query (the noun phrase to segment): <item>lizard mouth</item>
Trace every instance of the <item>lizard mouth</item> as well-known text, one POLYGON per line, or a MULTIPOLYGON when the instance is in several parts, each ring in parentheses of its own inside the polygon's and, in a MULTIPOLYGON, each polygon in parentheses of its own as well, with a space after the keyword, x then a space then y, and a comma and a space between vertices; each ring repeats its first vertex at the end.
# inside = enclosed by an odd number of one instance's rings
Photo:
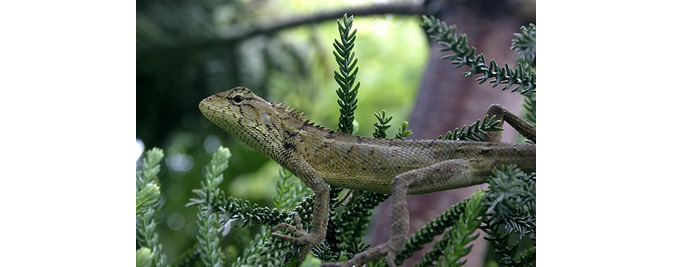
POLYGON ((217 108, 217 101, 220 96, 218 95, 212 95, 202 100, 199 104, 199 108, 203 111, 204 109, 211 110, 216 110, 217 108))
POLYGON ((221 110, 217 107, 217 103, 215 103, 214 96, 211 96, 206 98, 199 103, 199 108, 202 113, 206 117, 210 120, 213 121, 216 112, 217 114, 218 110, 221 110))

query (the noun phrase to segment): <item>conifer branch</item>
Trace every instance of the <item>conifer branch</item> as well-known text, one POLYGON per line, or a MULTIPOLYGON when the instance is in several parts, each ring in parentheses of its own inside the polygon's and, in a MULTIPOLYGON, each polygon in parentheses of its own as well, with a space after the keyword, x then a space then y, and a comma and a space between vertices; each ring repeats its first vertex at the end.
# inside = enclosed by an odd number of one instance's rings
POLYGON ((517 266, 521 265, 522 261, 530 261, 523 255, 517 258, 516 253, 521 240, 525 237, 535 240, 535 174, 526 174, 514 166, 510 165, 500 169, 494 169, 489 182, 489 187, 484 204, 487 209, 486 213, 487 217, 485 224, 481 228, 487 235, 485 238, 493 243, 496 253, 500 255, 499 262, 504 265, 509 266, 517 266), (512 235, 518 236, 514 243, 510 243, 512 235))
POLYGON ((230 214, 232 219, 238 219, 241 223, 241 227, 257 225, 261 225, 274 226, 292 217, 289 213, 275 208, 263 207, 249 201, 233 197, 228 197, 222 201, 225 204, 219 208, 227 214, 230 214))
POLYGON ((449 230, 447 237, 450 237, 450 241, 451 245, 447 248, 446 254, 443 255, 445 266, 452 267, 458 267, 464 265, 468 260, 460 261, 461 258, 466 256, 471 252, 472 246, 468 244, 477 239, 479 235, 474 232, 479 228, 481 221, 479 218, 483 216, 484 209, 483 202, 485 195, 483 191, 479 191, 470 198, 466 206, 465 211, 460 217, 455 226, 449 230))
MULTIPOLYGON (((286 263, 288 259, 292 257, 296 251, 299 245, 289 241, 278 238, 271 238, 268 227, 264 227, 257 237, 252 242, 250 247, 255 249, 246 250, 242 256, 237 259, 233 266, 282 266, 286 263)), ((286 235, 288 232, 284 232, 286 235)))
MULTIPOLYGON (((261 231, 255 237, 251 244, 236 261, 232 266, 258 266, 268 264, 279 266, 285 263, 286 259, 292 257, 291 253, 298 245, 288 241, 277 238, 271 238, 268 225, 275 226, 272 222, 263 226, 261 231)), ((279 172, 280 179, 276 186, 276 196, 272 199, 276 210, 282 210, 281 215, 274 220, 290 223, 291 213, 283 213, 290 207, 295 207, 294 212, 300 216, 305 223, 310 210, 305 210, 307 206, 311 207, 312 201, 311 197, 305 198, 304 197, 308 192, 307 187, 301 183, 296 182, 296 177, 290 172, 282 168, 279 172), (299 202, 303 197, 304 201, 299 202), (306 200, 311 198, 311 201, 306 200)))
POLYGON ((206 266, 215 266, 219 267, 223 266, 223 260, 221 257, 222 252, 219 246, 220 242, 219 234, 220 224, 216 213, 209 213, 201 212, 197 214, 197 223, 199 227, 199 231, 197 238, 201 248, 200 253, 202 263, 206 266))
POLYGON ((471 251, 472 245, 468 246, 469 243, 477 239, 478 235, 473 235, 478 228, 482 221, 477 218, 482 216, 484 212, 483 202, 485 197, 484 191, 479 191, 468 199, 464 211, 460 215, 454 226, 443 236, 443 238, 433 245, 432 249, 423 255, 417 266, 431 266, 433 262, 443 258, 447 266, 460 266, 464 265, 466 261, 459 262, 460 258, 466 256, 471 251))
POLYGON ((480 141, 484 141, 489 131, 502 131, 503 129, 498 126, 501 120, 495 120, 495 115, 489 117, 487 114, 483 119, 483 124, 482 120, 478 120, 466 128, 466 124, 459 130, 457 127, 453 132, 449 131, 444 137, 440 136, 439 135, 438 139, 449 140, 465 140, 480 141))
POLYGON ((521 29, 521 33, 515 33, 515 39, 513 39, 511 49, 517 52, 519 60, 530 66, 535 66, 536 52, 536 28, 535 24, 530 23, 528 27, 523 26, 519 29, 521 29))
POLYGON ((451 208, 426 224, 412 235, 405 243, 403 248, 396 258, 396 264, 401 265, 404 261, 406 259, 410 257, 417 251, 423 248, 423 245, 432 241, 434 237, 442 233, 449 227, 453 226, 460 216, 464 211, 469 199, 465 199, 451 207, 451 208))
POLYGON ((338 238, 338 250, 347 251, 353 255, 362 251, 354 251, 349 249, 358 249, 358 246, 353 246, 354 244, 358 244, 364 241, 364 236, 369 225, 373 209, 388 198, 389 194, 384 194, 372 192, 360 192, 350 205, 346 206, 341 215, 337 217, 337 219, 334 224, 340 227, 338 238))
POLYGON ((181 253, 178 257, 174 262, 169 265, 175 267, 184 267, 197 265, 200 259, 201 252, 199 247, 201 246, 199 242, 194 242, 192 246, 181 253))
POLYGON ((333 53, 338 64, 338 72, 334 70, 334 78, 339 86, 337 90, 338 99, 337 101, 340 107, 340 115, 338 127, 338 131, 348 134, 352 134, 353 130, 354 113, 357 107, 357 95, 360 83, 355 84, 356 75, 359 69, 357 66, 357 58, 355 58, 354 48, 357 30, 351 31, 353 23, 353 16, 348 17, 345 13, 342 20, 337 22, 340 36, 340 40, 336 39, 333 44, 335 50, 333 53))
POLYGON ((506 84, 501 90, 507 90, 516 85, 511 91, 523 94, 527 94, 535 91, 536 85, 535 73, 530 71, 519 64, 518 66, 513 69, 506 63, 503 67, 499 66, 493 59, 486 65, 484 53, 477 55, 475 47, 469 48, 467 41, 467 35, 463 34, 459 36, 456 35, 456 25, 448 26, 440 20, 434 17, 429 17, 423 16, 423 21, 421 25, 430 36, 430 38, 434 40, 444 47, 439 51, 451 51, 455 54, 448 55, 441 58, 446 59, 450 59, 452 64, 456 65, 457 68, 464 66, 471 68, 463 74, 467 77, 477 74, 483 75, 475 80, 481 84, 487 81, 495 87, 501 84, 506 84))
POLYGON ((141 168, 136 174, 136 246, 140 248, 145 248, 149 250, 149 254, 144 250, 138 250, 136 256, 140 258, 141 264, 145 264, 147 255, 152 255, 152 266, 166 266, 166 259, 162 252, 162 247, 158 239, 158 233, 156 232, 157 220, 157 211, 161 208, 159 204, 160 190, 158 174, 160 170, 160 163, 164 155, 162 149, 154 148, 145 153, 145 157, 142 160, 141 168))
POLYGON ((152 267, 152 261, 154 256, 150 249, 146 248, 147 247, 142 247, 136 251, 136 267, 152 267))
POLYGON ((518 256, 516 258, 515 262, 517 262, 518 266, 527 267, 531 267, 535 266, 536 254, 536 247, 531 247, 523 252, 518 256))
POLYGON ((290 211, 303 197, 307 195, 308 191, 308 187, 301 183, 297 177, 286 169, 282 168, 279 171, 279 176, 280 178, 276 185, 276 195, 273 199, 274 208, 285 211, 290 211))
POLYGON ((197 205, 199 210, 197 217, 197 223, 199 227, 199 232, 197 239, 200 246, 199 250, 202 262, 207 266, 223 266, 222 252, 220 246, 220 232, 222 225, 218 216, 218 208, 221 204, 220 198, 224 196, 219 187, 223 180, 223 173, 228 166, 228 161, 231 155, 229 148, 219 147, 217 151, 214 153, 210 162, 206 169, 205 179, 201 183, 201 188, 193 191, 197 196, 197 198, 192 198, 186 206, 197 205))
POLYGON ((392 116, 388 117, 386 117, 386 111, 384 110, 383 109, 381 113, 375 113, 375 116, 377 120, 374 124, 375 128, 375 130, 373 134, 373 137, 378 138, 386 138, 387 136, 386 130, 391 127, 388 123, 392 120, 392 116))
POLYGON ((407 121, 403 121, 402 125, 398 128, 398 131, 395 137, 395 139, 403 139, 413 134, 413 132, 409 130, 408 129, 408 123, 407 121))
POLYGON ((534 125, 536 124, 536 93, 534 93, 527 95, 524 99, 524 107, 526 111, 525 119, 534 125))

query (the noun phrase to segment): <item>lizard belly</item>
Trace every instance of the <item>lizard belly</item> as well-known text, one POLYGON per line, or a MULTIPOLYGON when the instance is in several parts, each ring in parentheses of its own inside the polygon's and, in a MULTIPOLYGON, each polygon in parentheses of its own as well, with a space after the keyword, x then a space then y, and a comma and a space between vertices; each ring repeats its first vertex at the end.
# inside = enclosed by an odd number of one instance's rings
POLYGON ((394 177, 371 176, 367 175, 357 175, 350 177, 345 177, 338 174, 331 175, 327 174, 324 179, 326 183, 332 186, 337 186, 349 189, 361 190, 371 192, 390 194, 391 182, 394 177))
POLYGON ((324 159, 319 161, 313 161, 311 165, 320 173, 325 182, 331 185, 351 189, 390 194, 392 180, 398 175, 405 172, 422 167, 426 165, 415 159, 402 158, 397 155, 388 155, 388 157, 377 157, 375 152, 372 156, 354 157, 342 161, 338 160, 338 156, 324 159))
POLYGON ((397 146, 400 140, 387 140, 382 144, 357 144, 331 143, 322 147, 326 148, 311 151, 312 157, 305 158, 314 169, 319 172, 322 179, 330 185, 359 190, 389 194, 391 190, 391 182, 398 175, 405 172, 431 165, 444 159, 436 159, 431 155, 431 151, 422 148, 418 149, 403 149, 397 146))

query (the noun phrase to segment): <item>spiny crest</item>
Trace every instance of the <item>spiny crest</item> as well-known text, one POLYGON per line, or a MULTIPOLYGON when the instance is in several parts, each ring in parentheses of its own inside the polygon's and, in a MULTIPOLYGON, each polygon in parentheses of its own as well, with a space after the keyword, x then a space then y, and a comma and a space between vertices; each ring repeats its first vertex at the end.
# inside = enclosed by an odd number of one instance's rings
POLYGON ((304 112, 300 112, 291 107, 289 107, 286 105, 282 103, 272 103, 273 106, 279 108, 284 112, 288 113, 300 121, 303 121, 306 125, 315 127, 322 130, 329 130, 324 127, 315 123, 310 121, 310 118, 304 116, 304 112))
POLYGON ((294 108, 289 107, 286 105, 282 103, 272 103, 273 106, 281 110, 282 112, 287 113, 288 113, 299 120, 302 121, 308 120, 308 118, 303 115, 305 113, 294 110, 294 108))

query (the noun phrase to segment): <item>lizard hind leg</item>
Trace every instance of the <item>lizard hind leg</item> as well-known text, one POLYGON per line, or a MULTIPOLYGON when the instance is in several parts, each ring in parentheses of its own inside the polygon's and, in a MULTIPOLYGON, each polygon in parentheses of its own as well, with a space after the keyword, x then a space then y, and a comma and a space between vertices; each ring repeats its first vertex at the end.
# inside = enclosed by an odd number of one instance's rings
MULTIPOLYGON (((505 121, 510 125, 518 132, 523 136, 531 141, 536 142, 536 132, 535 126, 517 116, 500 105, 494 104, 489 107, 486 114, 490 116, 495 116, 497 120, 501 121, 498 126, 502 127, 505 121)), ((494 142, 498 143, 501 142, 502 135, 502 131, 493 131, 488 133, 485 142, 494 142)))
POLYGON ((323 264, 323 266, 359 266, 369 261, 385 256, 388 266, 397 266, 395 262, 396 256, 403 248, 409 228, 409 214, 406 197, 409 191, 425 190, 422 188, 429 185, 452 188, 460 188, 485 182, 485 179, 478 179, 474 178, 473 172, 478 165, 471 160, 461 159, 454 159, 441 162, 422 168, 413 170, 400 174, 394 178, 391 184, 391 193, 392 205, 390 235, 388 242, 377 246, 371 249, 358 254, 346 262, 323 264))

